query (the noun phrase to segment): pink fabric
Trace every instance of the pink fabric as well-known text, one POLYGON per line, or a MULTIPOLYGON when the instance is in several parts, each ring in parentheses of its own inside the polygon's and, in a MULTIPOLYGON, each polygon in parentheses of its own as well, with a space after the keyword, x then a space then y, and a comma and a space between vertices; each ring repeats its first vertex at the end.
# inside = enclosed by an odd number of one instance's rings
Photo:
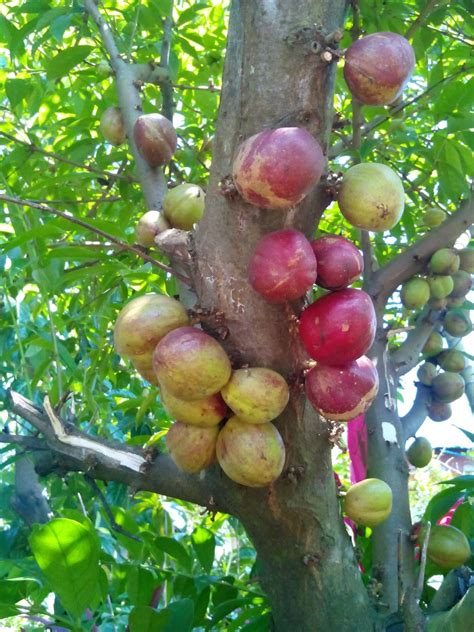
POLYGON ((351 462, 351 481, 353 484, 365 479, 367 472, 368 446, 367 448, 367 432, 363 413, 348 423, 348 449, 351 462))

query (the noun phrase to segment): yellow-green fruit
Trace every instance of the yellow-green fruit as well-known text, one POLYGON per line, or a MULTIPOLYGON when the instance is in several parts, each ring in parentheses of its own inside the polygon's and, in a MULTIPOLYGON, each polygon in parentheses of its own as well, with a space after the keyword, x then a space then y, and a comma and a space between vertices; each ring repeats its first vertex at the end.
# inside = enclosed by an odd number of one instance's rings
POLYGON ((219 431, 218 426, 208 427, 197 427, 179 422, 175 422, 170 428, 166 436, 166 444, 171 457, 179 468, 188 473, 197 473, 211 465, 215 460, 215 453, 216 443, 219 431))
POLYGON ((387 519, 391 512, 392 506, 392 490, 384 481, 374 478, 370 478, 357 483, 350 487, 344 499, 343 510, 350 519, 357 523, 371 527, 376 526, 382 523, 387 519))
POLYGON ((446 297, 452 292, 454 285, 453 280, 451 276, 439 275, 435 275, 428 278, 430 288, 431 296, 436 299, 441 299, 446 297))
POLYGON ((427 303, 430 297, 430 286, 428 282, 421 278, 412 278, 403 285, 401 292, 401 300, 403 305, 408 309, 420 309, 427 303))
POLYGON ((438 275, 451 275, 459 269, 460 261, 457 251, 451 248, 442 248, 435 252, 432 256, 429 263, 429 268, 432 273, 438 275))
POLYGON ((159 211, 154 210, 150 210, 141 217, 138 222, 135 229, 135 239, 138 244, 144 247, 150 247, 155 246, 155 237, 160 233, 171 228, 171 226, 159 211))
POLYGON ((418 468, 422 468, 428 465, 432 457, 432 447, 430 442, 424 437, 417 437, 406 451, 406 455, 409 462, 414 466, 418 468))
POLYGON ((125 126, 122 114, 120 108, 112 106, 104 111, 101 117, 100 124, 100 130, 103 136, 109 143, 117 146, 122 144, 125 142, 126 136, 125 126))
POLYGON ((455 527, 448 525, 435 525, 431 527, 427 550, 427 554, 429 558, 443 569, 452 569, 460 566, 469 559, 471 554, 469 542, 464 533, 455 527))
POLYGON ((189 317, 185 308, 175 299, 159 294, 147 294, 131 300, 120 312, 114 327, 114 341, 116 352, 122 355, 142 362, 144 354, 150 355, 159 341, 168 333, 174 329, 189 324, 189 317))
POLYGON ((401 218, 404 208, 404 192, 402 182, 398 176, 392 169, 385 165, 377 163, 361 163, 350 168, 344 175, 338 198, 340 210, 349 223, 357 227, 371 231, 385 231, 396 225, 401 218))
POLYGON ((97 74, 99 78, 103 79, 109 77, 112 73, 112 69, 108 62, 104 61, 102 61, 97 64, 96 69, 97 74))
POLYGON ((452 336, 457 337, 462 337, 470 333, 472 325, 469 315, 466 311, 459 309, 451 309, 446 313, 443 323, 445 331, 452 336))
POLYGON ((230 380, 221 392, 223 399, 239 419, 245 422, 257 424, 266 423, 278 417, 287 405, 289 398, 289 391, 287 383, 281 375, 271 369, 263 368, 247 368, 234 371, 230 380))
POLYGON ((443 346, 444 342, 443 338, 439 332, 432 332, 428 338, 427 341, 423 347, 422 352, 425 357, 432 357, 437 355, 443 350, 443 346))
POLYGON ((152 353, 147 353, 140 355, 131 357, 130 359, 132 364, 139 374, 146 380, 152 384, 158 386, 158 381, 154 372, 152 364, 152 353))
POLYGON ((443 370, 450 372, 460 372, 464 370, 466 364, 464 355, 461 351, 454 349, 450 349, 442 352, 435 358, 443 370))
POLYGON ((437 400, 443 403, 450 403, 460 398, 464 394, 465 386, 464 379, 458 373, 450 372, 444 372, 437 375, 432 382, 431 387, 433 394, 437 400))
POLYGON ((467 248, 458 252, 460 259, 460 269, 465 271, 471 274, 474 274, 474 248, 467 248))
POLYGON ((161 399, 164 406, 168 413, 175 419, 186 424, 204 427, 217 426, 227 413, 227 407, 220 394, 215 394, 199 400, 191 401, 187 401, 177 398, 161 386, 161 399))
POLYGON ((194 224, 200 221, 204 212, 205 202, 205 193, 199 186, 191 184, 184 183, 172 189, 167 192, 163 200, 163 209, 166 218, 174 228, 178 228, 184 230, 191 230, 194 224))
POLYGON ((423 384, 427 386, 431 385, 432 381, 436 377, 437 373, 436 366, 430 362, 426 362, 420 366, 417 372, 417 376, 419 381, 423 384))
POLYGON ((470 290, 472 286, 472 281, 471 274, 463 270, 459 270, 450 276, 453 280, 454 286, 452 291, 449 296, 450 300, 452 298, 457 299, 463 298, 467 295, 470 290))
POLYGON ((429 209, 424 213, 422 218, 425 225, 429 227, 436 227, 443 223, 447 217, 447 214, 442 210, 438 208, 434 207, 429 209))
POLYGON ((429 301, 429 306, 434 310, 440 310, 445 308, 448 304, 448 299, 446 298, 440 298, 442 299, 435 298, 431 298, 429 301))
POLYGON ((216 449, 218 462, 228 477, 235 482, 251 487, 262 487, 270 484, 279 477, 283 469, 285 458, 285 449, 283 441, 276 427, 272 423, 258 424, 251 424, 241 421, 235 415, 226 424, 219 434, 216 449))

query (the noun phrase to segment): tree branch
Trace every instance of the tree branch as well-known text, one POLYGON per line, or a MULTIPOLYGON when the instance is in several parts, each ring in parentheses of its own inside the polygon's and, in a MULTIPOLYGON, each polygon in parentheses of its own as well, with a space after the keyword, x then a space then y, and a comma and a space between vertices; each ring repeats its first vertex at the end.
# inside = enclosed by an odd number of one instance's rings
MULTIPOLYGON (((172 1, 168 14, 163 23, 163 36, 161 50, 160 66, 167 69, 169 68, 169 63, 171 47, 171 43, 173 23, 173 1, 172 1)), ((168 81, 163 83, 161 88, 162 98, 162 114, 171 121, 173 121, 174 102, 173 101, 173 87, 172 82, 168 81)))
POLYGON ((15 462, 15 492, 11 501, 11 505, 15 512, 23 519, 26 524, 31 526, 36 523, 45 523, 49 521, 52 513, 38 480, 38 476, 34 469, 34 465, 31 459, 28 455, 24 455, 15 462))
POLYGON ((418 16, 412 23, 405 34, 405 38, 409 40, 413 38, 414 34, 422 27, 424 23, 431 13, 436 7, 436 5, 441 4, 440 0, 428 0, 425 6, 418 16))
POLYGON ((420 360, 420 354, 423 347, 433 331, 436 324, 438 312, 431 311, 427 306, 421 313, 417 319, 416 326, 408 334, 404 342, 395 350, 391 354, 391 360, 396 371, 399 376, 406 374, 418 364, 420 360))
POLYGON ((408 413, 403 417, 400 420, 404 436, 404 441, 406 441, 409 437, 414 436, 425 420, 427 416, 427 410, 426 405, 431 402, 431 393, 429 387, 417 382, 417 393, 412 407, 408 413))

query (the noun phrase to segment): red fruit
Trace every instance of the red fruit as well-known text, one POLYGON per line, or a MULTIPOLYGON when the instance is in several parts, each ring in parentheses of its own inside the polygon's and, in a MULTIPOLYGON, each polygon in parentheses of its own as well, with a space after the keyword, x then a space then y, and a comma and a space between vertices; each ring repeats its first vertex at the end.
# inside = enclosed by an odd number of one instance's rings
POLYGON ((403 36, 389 32, 382 32, 369 35, 354 42, 347 51, 345 56, 344 77, 352 94, 362 103, 372 105, 384 105, 392 103, 402 92, 412 73, 415 63, 415 57, 413 49, 407 40, 403 36))
POLYGON ((376 316, 371 299, 364 291, 350 288, 328 294, 317 300, 302 312, 299 329, 300 337, 309 355, 319 362, 331 365, 340 365, 348 363, 359 358, 366 353, 371 346, 375 337, 376 325, 376 316))
POLYGON ((294 127, 285 127, 261 132, 244 141, 239 148, 233 164, 233 178, 238 191, 246 202, 262 208, 285 209, 299 203, 308 193, 321 177, 325 164, 325 159, 318 141, 306 129, 294 127))
POLYGON ((328 419, 339 421, 349 421, 367 410, 377 394, 379 383, 377 370, 371 360, 364 356, 353 362, 339 366, 331 366, 319 364, 307 374, 305 382, 307 395, 310 402, 318 412, 328 419))
POLYGON ((305 294, 315 282, 317 270, 316 258, 309 242, 303 234, 297 231, 288 229, 273 232, 263 237, 257 245, 249 265, 249 281, 253 288, 263 296, 268 302, 279 303, 297 299, 305 294))
POLYGON ((337 290, 342 289, 350 285, 360 276, 364 269, 363 258, 359 251, 352 242, 340 236, 331 235, 322 237, 311 242, 312 249, 316 257, 318 267, 316 283, 321 287, 332 290, 337 290))
POLYGON ((147 163, 153 167, 161 166, 169 162, 175 151, 177 146, 177 137, 176 132, 171 122, 163 116, 157 113, 141 115, 136 121, 133 130, 134 139, 138 152, 147 163))

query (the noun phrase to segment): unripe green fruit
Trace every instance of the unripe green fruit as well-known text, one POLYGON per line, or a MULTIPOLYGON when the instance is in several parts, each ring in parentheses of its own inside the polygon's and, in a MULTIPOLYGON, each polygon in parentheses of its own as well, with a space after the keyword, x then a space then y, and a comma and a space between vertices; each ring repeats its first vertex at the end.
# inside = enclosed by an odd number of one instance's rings
POLYGON ((438 208, 434 207, 427 210, 423 215, 423 222, 426 226, 431 227, 436 227, 443 223, 447 217, 447 214, 442 210, 438 208))
POLYGON ((103 136, 110 144, 118 146, 125 142, 126 136, 125 126, 122 114, 120 108, 112 106, 106 109, 101 116, 100 125, 100 130, 103 136))
POLYGON ((419 381, 423 384, 427 386, 431 385, 432 381, 436 377, 437 373, 436 366, 430 362, 426 362, 420 366, 417 372, 417 376, 419 381))
POLYGON ((460 269, 465 271, 471 274, 474 274, 474 248, 466 248, 458 252, 460 259, 460 269))
POLYGON ((414 466, 421 469, 430 463, 432 456, 432 447, 429 441, 424 437, 417 437, 407 450, 406 455, 409 462, 414 466))
POLYGON ((451 292, 453 290, 454 284, 453 280, 451 276, 443 276, 438 275, 427 278, 430 286, 431 295, 433 298, 440 299, 447 297, 451 292))
POLYGON ((112 69, 108 62, 104 61, 101 61, 96 67, 97 76, 100 78, 106 78, 112 75, 112 69))
POLYGON ((464 370, 466 364, 464 355, 461 351, 454 349, 450 349, 442 352, 437 356, 436 360, 443 370, 450 372, 460 372, 464 370))
POLYGON ((435 525, 431 527, 427 550, 427 554, 430 559, 444 569, 451 569, 459 567, 470 558, 471 554, 469 542, 464 533, 455 527, 448 525, 435 525))
POLYGON ((446 403, 434 401, 427 405, 427 410, 428 416, 432 421, 439 422, 445 421, 450 418, 452 414, 452 410, 450 405, 446 403))
POLYGON ((439 332, 432 332, 428 338, 427 341, 422 349, 422 352, 425 357, 432 357, 437 355, 443 350, 444 340, 439 332))
POLYGON ((344 499, 343 510, 349 518, 355 522, 366 526, 373 527, 380 524, 386 520, 391 513, 392 505, 392 490, 384 481, 374 478, 369 478, 353 485, 349 489, 344 499))
POLYGON ((464 298, 470 290, 472 286, 472 279, 470 273, 463 270, 459 270, 453 274, 451 278, 453 279, 454 286, 452 291, 449 296, 449 298, 464 298))
POLYGON ((446 332, 452 336, 457 337, 462 337, 470 333, 472 328, 472 324, 468 313, 460 309, 453 309, 448 311, 444 318, 443 325, 446 332))
POLYGON ((432 273, 438 275, 451 275, 459 269, 460 259, 456 251, 451 248, 442 248, 435 252, 432 256, 429 263, 429 268, 432 273))
POLYGON ((430 286, 428 282, 421 278, 412 278, 403 285, 401 292, 401 300, 403 305, 408 309, 420 309, 427 303, 430 297, 430 286))
POLYGON ((458 373, 450 372, 445 372, 437 375, 432 382, 431 387, 433 394, 437 400, 443 403, 450 403, 460 398, 464 394, 465 386, 464 380, 458 373))
POLYGON ((445 308, 448 304, 448 299, 446 298, 431 298, 429 302, 429 306, 434 310, 440 310, 445 308))
POLYGON ((178 228, 184 230, 191 230, 194 224, 200 221, 204 212, 205 202, 205 193, 199 186, 191 184, 183 183, 174 188, 169 190, 166 194, 163 201, 163 209, 166 218, 174 228, 178 228))

